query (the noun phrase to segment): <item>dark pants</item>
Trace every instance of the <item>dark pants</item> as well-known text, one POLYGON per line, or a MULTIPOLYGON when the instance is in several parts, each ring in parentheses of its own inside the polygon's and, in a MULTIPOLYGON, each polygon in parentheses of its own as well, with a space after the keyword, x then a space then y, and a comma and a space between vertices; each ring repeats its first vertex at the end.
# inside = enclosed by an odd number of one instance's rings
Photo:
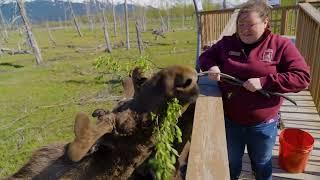
POLYGON ((274 146, 277 134, 277 125, 279 117, 275 117, 273 122, 263 123, 257 125, 251 126, 244 126, 231 121, 226 119, 226 130, 227 142, 228 154, 230 173, 231 180, 238 179, 242 169, 242 158, 245 149, 245 145, 247 145, 247 149, 251 162, 252 169, 254 172, 257 180, 272 180, 272 150, 274 146))

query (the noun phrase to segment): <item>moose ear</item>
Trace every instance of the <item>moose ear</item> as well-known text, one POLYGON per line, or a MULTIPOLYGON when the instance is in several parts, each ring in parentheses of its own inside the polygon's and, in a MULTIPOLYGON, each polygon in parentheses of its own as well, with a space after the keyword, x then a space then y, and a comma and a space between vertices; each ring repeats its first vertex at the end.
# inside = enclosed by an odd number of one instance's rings
POLYGON ((140 91, 141 86, 145 83, 148 79, 144 74, 142 69, 137 67, 138 68, 135 68, 132 72, 132 77, 131 77, 132 79, 135 93, 140 91))
POLYGON ((160 88, 163 88, 166 95, 167 96, 172 96, 174 93, 175 78, 175 73, 172 73, 172 72, 165 69, 165 70, 160 71, 161 86, 163 86, 160 88))

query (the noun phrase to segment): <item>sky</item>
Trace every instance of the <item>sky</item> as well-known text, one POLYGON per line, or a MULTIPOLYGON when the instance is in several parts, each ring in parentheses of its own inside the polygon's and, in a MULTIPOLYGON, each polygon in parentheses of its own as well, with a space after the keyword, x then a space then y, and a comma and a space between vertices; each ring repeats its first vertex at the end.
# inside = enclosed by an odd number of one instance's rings
MULTIPOLYGON (((149 5, 155 7, 163 6, 162 7, 166 5, 166 1, 168 3, 173 3, 173 1, 169 0, 127 0, 128 3, 144 5, 149 5)), ((232 7, 239 4, 248 1, 246 0, 227 0, 227 5, 228 7, 232 7)), ((211 2, 218 3, 222 3, 223 0, 211 0, 211 2)), ((82 2, 87 1, 89 0, 70 0, 73 2, 82 2)), ((113 0, 115 3, 122 3, 125 1, 123 0, 113 0)), ((273 3, 277 3, 281 0, 268 0, 268 1, 273 3)), ((180 2, 187 1, 185 2, 192 3, 192 0, 180 0, 180 2)), ((0 0, 0 1, 4 1, 11 2, 16 0, 0 0)), ((101 1, 108 1, 106 0, 98 0, 101 1)), ((25 1, 29 1, 31 0, 27 0, 25 1)), ((112 0, 108 0, 111 2, 112 0)), ((200 0, 199 0, 197 1, 202 1, 200 0)), ((64 0, 66 1, 68 0, 64 0)))
MULTIPOLYGON (((128 3, 132 3, 136 4, 147 5, 159 6, 160 2, 162 2, 165 0, 127 0, 128 3)), ((73 2, 82 2, 87 1, 89 0, 70 0, 73 2)), ((115 3, 122 3, 125 1, 123 0, 113 0, 115 3)), ((16 0, 0 0, 0 2, 11 2, 16 0)), ((24 0, 27 1, 33 1, 31 0, 24 0)), ((170 2, 170 0, 166 0, 169 2, 170 2)), ((103 0, 98 0, 101 1, 105 1, 103 0)), ((111 2, 112 0, 108 0, 111 2)), ((190 1, 192 0, 188 0, 186 1, 190 1)), ((63 0, 66 1, 68 0, 63 0)))

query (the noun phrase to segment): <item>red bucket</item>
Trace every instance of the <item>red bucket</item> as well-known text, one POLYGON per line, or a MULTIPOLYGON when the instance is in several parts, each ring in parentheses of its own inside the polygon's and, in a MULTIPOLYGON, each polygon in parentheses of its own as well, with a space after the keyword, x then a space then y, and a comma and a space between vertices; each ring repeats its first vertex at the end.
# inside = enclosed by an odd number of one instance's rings
POLYGON ((314 142, 314 138, 308 133, 299 129, 293 128, 287 128, 289 129, 284 129, 280 134, 279 139, 280 143, 279 156, 279 162, 280 167, 288 172, 293 173, 299 173, 303 172, 306 166, 309 156, 310 152, 312 151, 314 142))

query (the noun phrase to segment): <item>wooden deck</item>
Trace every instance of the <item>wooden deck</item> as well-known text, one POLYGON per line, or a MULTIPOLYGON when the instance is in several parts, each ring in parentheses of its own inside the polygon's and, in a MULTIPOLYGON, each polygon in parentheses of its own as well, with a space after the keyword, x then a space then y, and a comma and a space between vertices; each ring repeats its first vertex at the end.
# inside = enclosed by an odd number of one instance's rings
MULTIPOLYGON (((290 128, 299 128, 310 133, 315 139, 314 148, 311 154, 306 168, 304 173, 300 173, 296 174, 288 173, 281 169, 278 164, 279 140, 279 136, 280 130, 278 133, 276 144, 273 151, 273 179, 292 179, 315 180, 320 180, 320 118, 313 101, 309 91, 303 91, 299 93, 293 93, 287 94, 298 103, 298 108, 286 100, 281 108, 281 115, 286 127, 290 128)), ((246 153, 243 158, 243 170, 241 175, 241 179, 253 179, 249 158, 246 153)))

